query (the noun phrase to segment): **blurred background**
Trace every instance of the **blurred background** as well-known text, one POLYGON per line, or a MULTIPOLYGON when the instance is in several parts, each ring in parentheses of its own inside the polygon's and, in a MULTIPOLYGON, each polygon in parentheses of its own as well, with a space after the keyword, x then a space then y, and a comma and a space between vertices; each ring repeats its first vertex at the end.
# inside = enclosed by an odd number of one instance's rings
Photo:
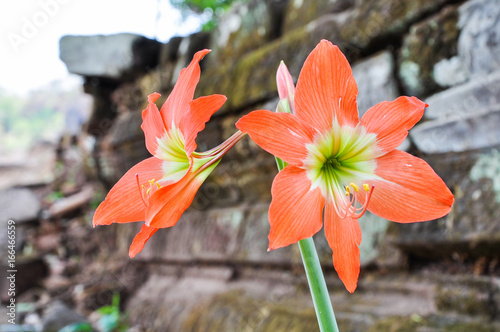
POLYGON ((376 103, 403 95, 416 96, 430 104, 422 120, 399 148, 426 160, 445 181, 457 199, 451 213, 439 220, 412 224, 396 224, 367 213, 360 221, 363 232, 360 282, 355 294, 349 294, 339 280, 322 230, 315 238, 341 331, 499 331, 500 323, 500 3, 496 0, 337 0, 323 1, 301 0, 160 0, 128 1, 33 0, 0 4, 0 183, 0 253, 8 258, 8 226, 11 219, 16 225, 16 325, 10 325, 8 259, 0 261, 0 331, 314 331, 318 328, 297 246, 267 252, 268 216, 271 183, 277 171, 274 158, 245 138, 230 151, 201 188, 193 203, 175 227, 157 232, 138 256, 129 260, 127 251, 140 224, 125 224, 91 228, 92 213, 115 182, 133 165, 148 157, 141 128, 141 111, 147 104, 147 94, 161 92, 160 105, 195 52, 206 47, 213 50, 201 63, 202 73, 196 96, 223 93, 229 99, 215 115, 197 139, 199 151, 214 147, 235 132, 234 122, 253 109, 275 109, 278 101, 274 74, 283 59, 296 81, 305 58, 322 38, 338 45, 352 64, 359 91, 358 104, 360 115, 376 103))

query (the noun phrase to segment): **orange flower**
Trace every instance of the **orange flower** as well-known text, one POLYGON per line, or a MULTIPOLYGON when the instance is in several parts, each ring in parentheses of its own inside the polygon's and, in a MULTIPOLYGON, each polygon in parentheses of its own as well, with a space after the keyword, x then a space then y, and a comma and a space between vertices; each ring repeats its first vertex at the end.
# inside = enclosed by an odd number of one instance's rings
POLYGON ((453 195, 439 177, 426 162, 407 153, 396 149, 406 137, 409 129, 420 120, 427 105, 414 97, 401 97, 391 102, 383 102, 369 109, 360 121, 358 115, 356 99, 358 91, 349 63, 339 49, 328 41, 322 40, 306 59, 299 77, 294 97, 294 113, 275 113, 264 110, 254 111, 240 119, 236 125, 242 131, 248 134, 262 148, 289 164, 276 177, 272 186, 272 200, 269 211, 270 230, 269 239, 269 250, 283 247, 314 235, 322 228, 323 210, 326 236, 333 253, 333 261, 336 271, 350 293, 356 289, 360 269, 359 250, 361 231, 358 220, 366 210, 388 220, 404 223, 430 220, 444 216, 449 212, 454 201, 453 195))
POLYGON ((134 239, 129 252, 131 258, 142 250, 145 244, 158 229, 174 226, 193 200, 198 189, 219 162, 223 155, 243 137, 244 133, 238 132, 221 145, 209 151, 202 153, 195 152, 196 146, 195 138, 210 118, 226 101, 226 97, 222 95, 214 95, 202 97, 193 100, 194 92, 200 76, 199 62, 210 50, 204 50, 196 53, 190 65, 180 72, 179 78, 160 112, 154 102, 161 96, 155 92, 148 97, 148 106, 142 113, 143 122, 141 127, 144 131, 147 149, 153 156, 135 165, 117 182, 97 209, 93 219, 93 225, 108 225, 112 223, 146 222, 134 239))

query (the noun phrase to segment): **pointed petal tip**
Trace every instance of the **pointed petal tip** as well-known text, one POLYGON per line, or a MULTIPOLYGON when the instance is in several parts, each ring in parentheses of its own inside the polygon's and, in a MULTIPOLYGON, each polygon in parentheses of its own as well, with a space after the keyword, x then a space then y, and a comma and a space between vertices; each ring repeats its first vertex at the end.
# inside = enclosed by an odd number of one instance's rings
POLYGON ((198 62, 202 60, 207 54, 211 52, 211 49, 204 49, 195 53, 194 57, 192 57, 198 61, 198 62))
POLYGON ((351 285, 349 285, 345 284, 346 289, 349 293, 353 294, 357 287, 357 281, 355 284, 351 285))
POLYGON ((155 92, 148 95, 148 102, 151 103, 155 103, 157 99, 161 96, 161 94, 157 92, 155 92))

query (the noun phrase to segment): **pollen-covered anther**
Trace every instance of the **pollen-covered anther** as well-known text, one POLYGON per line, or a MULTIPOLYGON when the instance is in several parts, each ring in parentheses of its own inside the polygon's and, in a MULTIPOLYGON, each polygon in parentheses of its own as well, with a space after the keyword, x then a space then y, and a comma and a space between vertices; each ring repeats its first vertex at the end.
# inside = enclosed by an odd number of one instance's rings
POLYGON ((348 196, 350 195, 350 187, 349 186, 345 186, 345 191, 346 189, 345 195, 348 196))
POLYGON ((346 193, 346 199, 339 199, 337 203, 338 207, 336 206, 338 215, 342 218, 353 218, 357 219, 362 217, 366 211, 372 195, 375 186, 371 186, 365 182, 362 186, 365 194, 364 203, 360 203, 358 196, 361 195, 359 188, 356 184, 350 182, 350 187, 345 185, 346 193), (352 192, 350 189, 351 186, 354 190, 352 192))
POLYGON ((140 184, 139 175, 140 174, 136 174, 136 179, 139 192, 141 198, 145 206, 149 206, 148 200, 151 195, 157 190, 161 188, 161 184, 157 183, 155 179, 148 180, 149 185, 150 186, 146 188, 146 186, 142 184, 140 184))

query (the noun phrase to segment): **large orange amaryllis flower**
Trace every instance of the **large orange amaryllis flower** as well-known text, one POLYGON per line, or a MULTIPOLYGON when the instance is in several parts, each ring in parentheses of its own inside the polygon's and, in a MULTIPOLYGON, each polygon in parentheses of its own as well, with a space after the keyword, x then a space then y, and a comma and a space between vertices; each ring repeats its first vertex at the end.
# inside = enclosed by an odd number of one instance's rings
POLYGON ((371 108, 359 120, 356 100, 358 91, 349 63, 339 49, 328 41, 322 40, 307 58, 300 74, 295 91, 291 88, 286 89, 280 81, 286 81, 286 75, 278 75, 278 87, 281 95, 288 95, 288 102, 293 101, 292 113, 275 113, 264 110, 254 111, 240 119, 236 125, 242 131, 248 134, 260 147, 289 163, 276 177, 272 186, 272 200, 269 211, 270 230, 269 239, 269 249, 276 249, 312 236, 322 228, 323 210, 326 237, 333 252, 334 267, 349 292, 356 290, 360 267, 359 250, 361 231, 358 220, 366 210, 388 220, 404 223, 432 220, 443 216, 449 212, 455 198, 441 179, 426 162, 407 153, 396 149, 406 137, 409 129, 420 120, 427 105, 414 97, 401 97, 391 102, 383 102, 371 108))
POLYGON ((95 212, 93 220, 94 225, 108 225, 112 223, 146 222, 134 239, 129 252, 131 258, 142 250, 145 244, 158 229, 174 226, 193 200, 198 189, 219 162, 222 157, 245 134, 238 132, 218 147, 203 153, 195 152, 196 146, 195 138, 210 118, 226 101, 226 97, 222 95, 212 95, 193 99, 195 88, 199 81, 200 73, 199 62, 210 50, 203 50, 196 53, 191 63, 181 71, 177 82, 168 98, 159 111, 154 102, 161 96, 155 92, 148 97, 148 106, 142 113, 143 122, 141 127, 144 131, 147 149, 153 156, 132 167, 113 187, 95 212))

